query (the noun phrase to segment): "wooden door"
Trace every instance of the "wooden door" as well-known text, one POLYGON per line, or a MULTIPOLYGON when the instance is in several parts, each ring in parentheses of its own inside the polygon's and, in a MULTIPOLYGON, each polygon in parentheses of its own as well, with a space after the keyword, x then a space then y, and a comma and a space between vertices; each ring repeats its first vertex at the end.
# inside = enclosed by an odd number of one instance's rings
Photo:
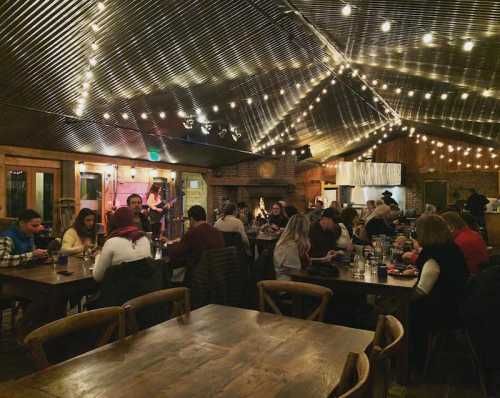
POLYGON ((448 186, 446 181, 425 181, 424 198, 424 204, 431 204, 435 205, 438 211, 442 211, 446 210, 447 206, 447 194, 448 186))
POLYGON ((20 165, 6 165, 6 217, 18 217, 23 210, 30 208, 40 213, 44 223, 53 224, 56 219, 56 203, 60 196, 60 170, 56 168, 35 167, 20 165))

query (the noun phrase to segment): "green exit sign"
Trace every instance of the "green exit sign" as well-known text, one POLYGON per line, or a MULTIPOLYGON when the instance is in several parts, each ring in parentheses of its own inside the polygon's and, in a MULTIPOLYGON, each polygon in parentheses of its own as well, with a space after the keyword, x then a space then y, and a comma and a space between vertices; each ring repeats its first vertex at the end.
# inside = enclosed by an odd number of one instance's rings
POLYGON ((149 159, 152 161, 159 161, 160 159, 160 155, 158 151, 156 150, 149 150, 149 159))

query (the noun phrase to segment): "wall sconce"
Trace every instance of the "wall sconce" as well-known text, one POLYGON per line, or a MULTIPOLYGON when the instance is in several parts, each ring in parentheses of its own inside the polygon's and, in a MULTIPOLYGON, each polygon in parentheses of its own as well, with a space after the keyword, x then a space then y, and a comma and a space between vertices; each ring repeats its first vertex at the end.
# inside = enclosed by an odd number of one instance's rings
POLYGON ((80 161, 78 164, 79 172, 81 173, 85 173, 86 169, 86 165, 85 164, 83 161, 80 161))
POLYGON ((175 182, 177 174, 175 171, 173 171, 171 172, 172 182, 175 182))
POLYGON ((150 169, 150 172, 149 173, 152 178, 153 176, 153 178, 158 176, 158 173, 157 169, 150 169))
POLYGON ((111 165, 106 165, 105 168, 105 172, 108 178, 111 177, 115 169, 115 166, 110 164, 111 165))
POLYGON ((135 167, 133 167, 135 166, 131 167, 130 172, 130 176, 133 180, 136 177, 137 171, 135 167))

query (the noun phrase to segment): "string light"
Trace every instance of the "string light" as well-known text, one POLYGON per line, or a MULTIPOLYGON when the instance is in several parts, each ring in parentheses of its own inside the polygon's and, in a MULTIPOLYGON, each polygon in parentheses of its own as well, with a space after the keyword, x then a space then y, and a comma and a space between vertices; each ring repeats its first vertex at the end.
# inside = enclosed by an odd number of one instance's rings
POLYGON ((411 89, 408 93, 409 98, 410 97, 413 97, 414 95, 414 91, 412 90, 411 89))
POLYGON ((381 26, 381 30, 384 32, 389 32, 391 29, 391 23, 388 21, 384 21, 386 22, 383 22, 381 26))
POLYGON ((230 101, 230 108, 232 109, 236 108, 236 104, 233 100, 231 103, 230 101))
POLYGON ((448 98, 448 94, 444 93, 442 95, 441 93, 440 99, 442 100, 446 100, 448 98))
POLYGON ((491 89, 485 89, 484 91, 483 89, 482 96, 487 97, 491 97, 492 95, 493 94, 491 89))
POLYGON ((352 12, 352 8, 350 4, 346 3, 348 4, 345 4, 341 11, 342 15, 348 17, 346 16, 350 16, 352 12))
POLYGON ((128 120, 129 118, 128 114, 126 113, 122 113, 122 115, 121 115, 124 120, 128 120))
POLYGON ((146 113, 144 112, 142 113, 140 114, 142 115, 140 115, 143 120, 146 120, 148 117, 146 113))
POLYGON ((463 46, 463 50, 467 52, 469 52, 473 49, 474 45, 474 42, 472 40, 468 40, 464 42, 463 46))
POLYGON ((431 33, 427 33, 423 35, 422 40, 424 44, 429 45, 432 43, 433 39, 433 34, 431 33))
POLYGON ((110 114, 108 113, 104 113, 103 116, 104 119, 108 120, 110 118, 110 114))
POLYGON ((466 100, 468 98, 469 94, 467 93, 462 93, 461 95, 461 99, 464 100, 466 100))
POLYGON ((177 113, 178 117, 181 118, 185 118, 187 116, 185 112, 181 110, 180 109, 177 113))
POLYGON ((426 100, 429 100, 432 96, 432 94, 430 93, 426 93, 424 97, 425 97, 426 100))
POLYGON ((161 111, 160 113, 159 111, 159 116, 161 119, 165 119, 166 115, 165 112, 161 111))

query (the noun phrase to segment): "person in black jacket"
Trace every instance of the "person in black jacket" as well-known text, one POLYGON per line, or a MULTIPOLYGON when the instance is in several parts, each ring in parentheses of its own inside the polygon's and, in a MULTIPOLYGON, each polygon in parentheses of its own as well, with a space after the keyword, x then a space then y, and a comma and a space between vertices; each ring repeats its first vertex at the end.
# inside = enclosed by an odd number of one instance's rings
POLYGON ((328 208, 323 211, 320 219, 311 225, 309 233, 309 237, 311 245, 310 254, 310 258, 321 258, 326 256, 337 248, 336 243, 341 234, 341 229, 337 222, 339 216, 337 211, 332 208, 328 208))
POLYGON ((486 206, 489 202, 487 198, 483 195, 478 193, 474 188, 470 189, 471 194, 467 200, 466 208, 471 214, 480 226, 484 228, 484 215, 486 206))
POLYGON ((419 277, 414 292, 414 299, 410 311, 410 337, 412 341, 411 347, 413 355, 411 359, 417 370, 421 370, 424 364, 427 340, 428 335, 432 330, 453 329, 460 325, 460 310, 465 299, 466 285, 469 275, 463 253, 455 243, 446 223, 443 218, 437 215, 428 215, 418 218, 416 226, 417 240, 422 249, 416 261, 416 266, 419 271, 419 277))

